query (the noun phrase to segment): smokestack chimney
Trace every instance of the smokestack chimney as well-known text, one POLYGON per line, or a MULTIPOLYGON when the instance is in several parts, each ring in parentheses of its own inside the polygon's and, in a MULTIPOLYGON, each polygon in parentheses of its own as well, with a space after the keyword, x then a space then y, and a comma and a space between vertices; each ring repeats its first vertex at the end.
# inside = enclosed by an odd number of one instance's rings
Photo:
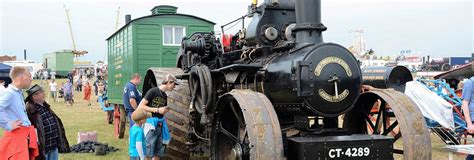
POLYGON ((131 20, 131 16, 132 15, 128 14, 126 15, 125 16, 125 24, 128 24, 131 20))
POLYGON ((24 49, 24 60, 26 61, 27 60, 26 49, 24 49))
POLYGON ((295 0, 296 20, 296 26, 293 30, 296 34, 296 40, 297 46, 303 46, 309 44, 315 44, 323 42, 322 36, 322 32, 327 29, 321 22, 321 0, 295 0))

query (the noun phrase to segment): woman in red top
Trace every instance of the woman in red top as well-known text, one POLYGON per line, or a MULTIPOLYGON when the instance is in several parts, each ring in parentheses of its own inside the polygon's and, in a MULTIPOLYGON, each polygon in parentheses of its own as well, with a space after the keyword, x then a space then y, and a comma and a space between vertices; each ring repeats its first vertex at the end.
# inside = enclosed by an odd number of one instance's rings
POLYGON ((85 99, 88 103, 88 106, 91 106, 90 98, 91 94, 91 86, 89 82, 87 81, 85 86, 84 87, 83 92, 84 90, 84 101, 85 99))

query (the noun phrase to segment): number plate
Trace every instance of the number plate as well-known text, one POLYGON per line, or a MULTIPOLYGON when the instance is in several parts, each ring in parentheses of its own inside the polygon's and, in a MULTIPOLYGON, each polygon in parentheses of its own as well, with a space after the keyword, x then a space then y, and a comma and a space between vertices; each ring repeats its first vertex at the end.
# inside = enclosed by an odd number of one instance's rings
POLYGON ((354 158, 355 159, 359 159, 365 157, 369 157, 371 153, 371 149, 368 147, 344 147, 340 148, 332 148, 328 149, 328 157, 330 158, 334 158, 341 159, 339 158, 346 159, 350 159, 354 158))
POLYGON ((349 159, 354 160, 354 159, 365 160, 371 159, 389 160, 393 160, 393 143, 391 137, 379 135, 364 135, 352 134, 354 135, 333 136, 311 137, 297 137, 289 138, 288 147, 288 155, 289 159, 307 159, 310 157, 316 159, 338 159, 345 160, 349 159))

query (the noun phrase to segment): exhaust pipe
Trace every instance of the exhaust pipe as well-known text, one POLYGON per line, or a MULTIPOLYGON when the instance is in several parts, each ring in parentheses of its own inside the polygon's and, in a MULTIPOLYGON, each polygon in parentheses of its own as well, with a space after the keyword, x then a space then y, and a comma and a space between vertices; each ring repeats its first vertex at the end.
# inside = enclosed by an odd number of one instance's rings
POLYGON ((322 32, 327 29, 321 22, 321 0, 295 0, 296 21, 296 25, 293 31, 296 32, 296 42, 298 47, 304 46, 310 44, 317 44, 323 42, 322 36, 322 32))

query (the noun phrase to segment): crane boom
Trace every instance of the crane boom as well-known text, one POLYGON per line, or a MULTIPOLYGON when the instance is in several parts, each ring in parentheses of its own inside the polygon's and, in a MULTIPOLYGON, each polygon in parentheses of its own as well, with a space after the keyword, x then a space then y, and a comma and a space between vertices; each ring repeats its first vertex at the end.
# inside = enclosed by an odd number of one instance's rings
POLYGON ((64 4, 65 13, 67 21, 68 27, 72 41, 73 48, 74 52, 76 49, 76 45, 73 34, 72 29, 72 28, 69 15, 69 11, 65 6, 64 4))
POLYGON ((81 51, 76 50, 76 45, 72 29, 72 25, 71 24, 69 15, 69 11, 64 4, 63 6, 65 10, 65 13, 68 26, 68 27, 70 34, 72 42, 73 48, 73 49, 72 53, 74 57, 77 57, 82 56, 88 53, 89 52, 85 50, 81 51))

